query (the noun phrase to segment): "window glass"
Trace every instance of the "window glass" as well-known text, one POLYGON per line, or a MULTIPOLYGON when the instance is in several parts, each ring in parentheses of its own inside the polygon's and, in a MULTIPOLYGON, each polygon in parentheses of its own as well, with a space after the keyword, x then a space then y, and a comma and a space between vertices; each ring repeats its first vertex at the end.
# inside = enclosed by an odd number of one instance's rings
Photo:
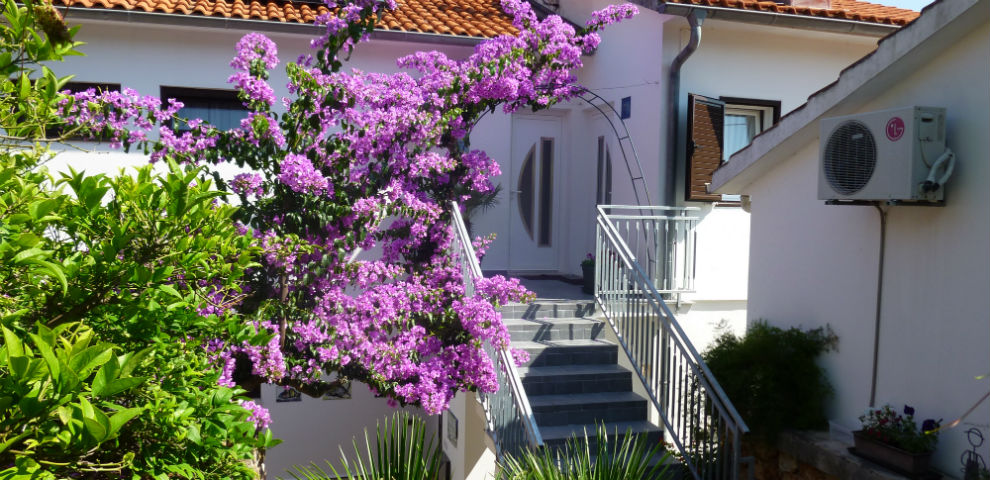
POLYGON ((724 134, 723 161, 726 161, 733 154, 749 144, 757 133, 757 125, 758 119, 756 115, 745 113, 731 113, 727 110, 724 121, 724 134))
POLYGON ((541 172, 540 176, 541 180, 540 203, 540 222, 538 246, 551 246, 551 240, 552 209, 553 187, 553 154, 554 142, 552 138, 543 138, 541 141, 541 172))
MULTIPOLYGON (((177 112, 177 116, 185 120, 200 119, 222 130, 227 130, 239 127, 241 120, 247 116, 248 111, 237 97, 236 92, 228 90, 200 89, 169 87, 162 87, 162 99, 174 98, 182 102, 184 106, 177 112)), ((176 129, 180 131, 189 129, 184 122, 177 122, 176 129)))

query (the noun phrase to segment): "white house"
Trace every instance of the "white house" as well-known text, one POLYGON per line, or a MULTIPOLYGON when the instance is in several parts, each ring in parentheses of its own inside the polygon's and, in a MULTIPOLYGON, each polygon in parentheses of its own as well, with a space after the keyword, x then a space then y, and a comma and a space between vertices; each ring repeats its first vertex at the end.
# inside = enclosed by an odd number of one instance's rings
MULTIPOLYGON (((859 428, 858 418, 870 404, 912 405, 920 418, 944 418, 943 425, 962 416, 982 398, 983 402, 957 427, 941 432, 935 460, 940 471, 960 476, 960 455, 971 448, 964 431, 975 426, 987 436, 990 408, 986 401, 987 379, 976 379, 990 371, 990 220, 988 216, 990 160, 990 0, 941 0, 926 8, 918 20, 880 42, 878 49, 843 71, 837 82, 816 94, 714 173, 713 192, 743 194, 751 205, 748 319, 764 319, 774 325, 811 328, 830 324, 839 338, 839 351, 825 356, 824 363, 837 394, 827 413, 834 422, 851 430, 859 428), (857 195, 873 200, 904 197, 887 193, 899 188, 917 191, 917 181, 905 176, 912 161, 926 173, 934 159, 919 153, 891 156, 900 141, 924 146, 931 136, 911 129, 911 112, 888 110, 913 106, 945 108, 944 140, 955 156, 955 171, 944 185, 944 204, 939 206, 878 202, 886 220, 885 238, 878 208, 871 206, 829 205, 822 199, 836 196, 827 182, 820 187, 839 127, 822 119, 834 117, 869 119, 869 113, 881 111, 874 139, 877 155, 872 176, 861 178, 857 195), (902 140, 897 117, 906 122, 902 140)), ((986 443, 977 452, 988 459, 986 443)))
MULTIPOLYGON (((795 0, 774 3, 727 0, 640 1, 642 14, 605 32, 601 49, 588 58, 578 80, 619 111, 637 151, 641 170, 631 156, 623 159, 612 124, 593 106, 578 100, 540 114, 489 115, 472 132, 472 143, 501 162, 503 194, 497 207, 474 220, 475 232, 499 234, 482 265, 486 270, 574 275, 584 254, 594 250, 595 204, 635 204, 634 177, 641 203, 648 189, 652 205, 700 207, 694 289, 677 298, 678 319, 702 348, 718 330, 744 330, 747 310, 747 263, 750 237, 749 215, 738 198, 709 195, 704 187, 721 161, 835 79, 842 68, 876 48, 876 41, 914 19, 916 12, 852 0, 795 0), (551 174, 532 177, 536 153, 552 160, 551 174)), ((87 55, 56 66, 58 74, 73 73, 80 83, 131 87, 143 94, 178 97, 186 102, 189 115, 209 115, 215 123, 239 108, 226 83, 235 42, 248 31, 262 31, 278 43, 282 62, 294 60, 320 30, 309 24, 321 2, 278 0, 175 0, 60 0, 68 5, 67 20, 83 25, 79 38, 87 55)), ((358 48, 348 64, 367 71, 395 71, 395 58, 419 50, 441 50, 453 58, 465 58, 481 39, 513 31, 497 0, 399 0, 400 9, 385 16, 372 41, 358 48)), ((269 472, 276 476, 292 465, 336 457, 338 444, 350 445, 350 439, 391 409, 357 385, 350 400, 277 403, 274 388, 262 391, 262 402, 273 410, 275 435, 287 443, 267 453, 269 472), (311 421, 321 414, 324 424, 311 421)), ((457 407, 459 447, 447 445, 454 479, 484 476, 489 470, 480 418, 472 401, 460 399, 457 407)), ((144 163, 144 157, 110 152, 96 144, 92 154, 63 153, 56 162, 82 165, 89 171, 111 171, 122 165, 144 163)), ((555 12, 578 24, 591 12, 612 2, 604 0, 532 0, 545 13, 555 12)), ((271 82, 278 94, 286 95, 284 71, 274 70, 271 82)))

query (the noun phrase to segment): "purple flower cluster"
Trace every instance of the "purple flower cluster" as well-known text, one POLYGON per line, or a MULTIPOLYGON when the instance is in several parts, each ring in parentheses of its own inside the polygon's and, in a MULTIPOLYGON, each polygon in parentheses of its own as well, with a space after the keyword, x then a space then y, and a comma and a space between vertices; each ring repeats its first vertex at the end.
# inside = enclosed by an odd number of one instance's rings
MULTIPOLYGON (((249 362, 253 374, 272 382, 320 383, 327 373, 344 372, 398 403, 419 405, 432 414, 444 410, 457 391, 494 392, 498 387, 493 364, 481 346, 487 342, 502 350, 509 345, 509 335, 497 309, 508 302, 525 300, 531 296, 516 280, 498 276, 476 281, 474 295, 466 296, 461 267, 451 255, 453 238, 448 206, 471 191, 486 192, 493 188, 492 178, 501 173, 497 162, 481 151, 469 149, 471 130, 485 111, 547 108, 576 94, 574 70, 582 66, 582 56, 598 46, 598 29, 634 14, 635 6, 611 7, 595 14, 581 32, 555 15, 539 19, 525 0, 500 0, 519 32, 481 42, 467 59, 454 60, 439 52, 420 52, 399 59, 400 73, 342 72, 339 59, 362 41, 383 8, 395 8, 395 0, 330 0, 328 12, 317 19, 326 29, 325 35, 311 43, 318 53, 286 66, 292 98, 283 99, 287 113, 280 119, 269 113, 276 99, 267 74, 278 63, 276 45, 261 34, 248 34, 238 44, 230 80, 251 112, 238 129, 223 131, 190 121, 191 130, 180 135, 163 128, 154 155, 194 163, 230 161, 258 172, 236 176, 230 188, 247 199, 241 207, 244 235, 251 235, 260 252, 254 278, 263 285, 253 291, 253 310, 239 310, 260 340, 224 339, 207 347, 221 370, 221 383, 231 386, 237 362, 249 362)), ((97 127, 119 128, 118 114, 136 118, 117 103, 97 99, 84 115, 77 106, 73 120, 97 127), (89 119, 104 110, 114 115, 112 122, 89 119)), ((178 109, 152 110, 145 100, 138 113, 161 123, 178 109)), ((492 238, 475 241, 481 256, 492 238)), ((251 420, 267 426, 267 416, 257 412, 251 420)), ((525 352, 512 351, 517 362, 525 361, 525 352)), ((213 305, 207 302, 201 311, 213 313, 213 305)))
POLYGON ((285 157, 281 164, 281 172, 278 177, 279 181, 286 185, 295 192, 317 195, 328 193, 332 188, 329 183, 327 178, 320 173, 309 159, 302 155, 296 154, 290 154, 285 157))
POLYGON ((255 424, 256 428, 260 429, 264 429, 269 427, 271 423, 271 418, 268 409, 250 400, 241 401, 241 407, 250 412, 248 419, 251 422, 255 424))
POLYGON ((142 96, 132 89, 126 87, 121 91, 97 91, 91 88, 78 93, 64 92, 68 97, 59 102, 59 115, 72 130, 77 130, 82 137, 88 139, 109 138, 112 148, 120 148, 147 141, 149 133, 155 125, 168 121, 184 105, 171 99, 163 109, 159 99, 151 96, 142 96))
POLYGON ((264 195, 263 178, 258 173, 243 173, 235 176, 230 185, 232 191, 240 195, 249 196, 253 195, 260 198, 264 195))

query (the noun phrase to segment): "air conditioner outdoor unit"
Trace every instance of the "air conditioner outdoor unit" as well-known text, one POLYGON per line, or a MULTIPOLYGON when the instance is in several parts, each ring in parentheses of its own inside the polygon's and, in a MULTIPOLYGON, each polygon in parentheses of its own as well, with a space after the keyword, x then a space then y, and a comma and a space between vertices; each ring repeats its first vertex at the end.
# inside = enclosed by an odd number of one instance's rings
POLYGON ((944 200, 944 184, 953 171, 955 157, 946 147, 946 109, 916 106, 823 119, 820 124, 820 157, 818 190, 819 200, 908 201, 937 202, 944 200))

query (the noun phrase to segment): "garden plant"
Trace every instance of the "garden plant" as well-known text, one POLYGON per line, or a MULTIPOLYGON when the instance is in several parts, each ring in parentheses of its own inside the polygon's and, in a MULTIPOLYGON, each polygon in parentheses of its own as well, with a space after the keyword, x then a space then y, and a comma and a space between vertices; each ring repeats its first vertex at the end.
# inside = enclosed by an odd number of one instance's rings
POLYGON ((370 33, 385 8, 395 8, 394 0, 327 1, 331 11, 318 19, 326 33, 312 42, 314 53, 287 65, 290 97, 278 100, 266 79, 279 62, 275 44, 261 34, 247 34, 237 45, 229 80, 250 112, 238 128, 223 131, 197 119, 175 120, 181 103, 143 96, 134 91, 60 93, 69 78, 59 78, 42 64, 80 53, 74 34, 49 2, 6 0, 0 34, 0 126, 3 130, 0 172, 0 319, 4 331, 0 360, 0 478, 242 478, 255 475, 245 462, 272 445, 267 410, 237 395, 266 381, 318 396, 345 380, 359 380, 393 402, 440 413, 457 391, 496 391, 494 366, 481 347, 485 341, 505 349, 509 336, 496 311, 499 305, 528 295, 516 280, 499 277, 478 281, 475 296, 465 296, 460 270, 447 253, 451 243, 449 202, 492 191, 499 164, 470 145, 470 131, 486 112, 545 109, 578 93, 572 72, 599 43, 598 29, 636 13, 633 6, 608 7, 578 30, 554 15, 540 21, 525 1, 501 0, 519 34, 484 41, 467 60, 453 60, 437 52, 421 52, 397 60, 404 71, 393 75, 343 71, 343 61, 370 33), (145 151, 158 165, 116 175, 50 174, 43 168, 54 144, 78 138, 109 141, 115 147, 145 151), (220 163, 232 163, 249 171, 227 180, 215 171, 220 163))

